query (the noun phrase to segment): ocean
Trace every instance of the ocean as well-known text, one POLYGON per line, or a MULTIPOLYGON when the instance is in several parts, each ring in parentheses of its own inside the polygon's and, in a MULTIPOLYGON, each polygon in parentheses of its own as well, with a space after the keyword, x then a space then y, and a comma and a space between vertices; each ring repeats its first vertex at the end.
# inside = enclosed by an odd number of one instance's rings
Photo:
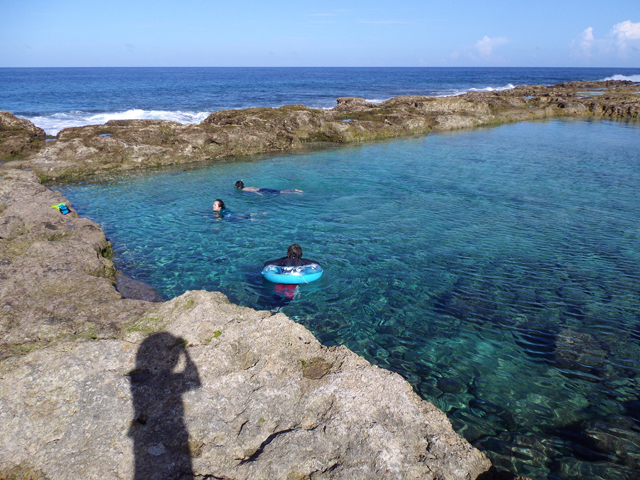
POLYGON ((55 135, 63 128, 105 123, 114 119, 162 119, 185 123, 200 123, 211 111, 255 107, 278 107, 289 104, 301 104, 316 108, 332 108, 340 96, 359 96, 376 103, 399 95, 423 95, 434 96, 455 95, 476 90, 499 90, 534 84, 550 85, 567 81, 616 79, 640 81, 640 68, 255 68, 217 68, 0 68, 0 110, 7 110, 20 117, 28 119, 51 135, 55 135))

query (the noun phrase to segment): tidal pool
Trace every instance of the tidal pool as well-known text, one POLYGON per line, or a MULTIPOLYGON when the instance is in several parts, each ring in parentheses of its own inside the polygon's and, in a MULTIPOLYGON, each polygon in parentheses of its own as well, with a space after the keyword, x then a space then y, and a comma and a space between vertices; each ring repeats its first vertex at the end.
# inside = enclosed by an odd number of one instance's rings
POLYGON ((401 373, 420 395, 446 412, 458 432, 489 455, 496 466, 538 479, 637 479, 640 456, 640 123, 554 121, 542 123, 525 123, 309 153, 148 172, 91 183, 58 185, 80 214, 98 222, 114 245, 116 267, 135 279, 151 284, 167 299, 192 289, 221 290, 235 303, 259 309, 279 309, 311 330, 326 345, 345 345, 377 365, 401 373), (292 300, 260 277, 262 262, 285 255, 289 243, 301 244, 305 257, 319 261, 326 271, 319 281, 299 287, 292 300), (233 184, 241 178, 247 186, 303 189, 304 194, 258 195, 235 190, 233 184), (238 217, 222 220, 214 218, 210 205, 220 197, 238 217))

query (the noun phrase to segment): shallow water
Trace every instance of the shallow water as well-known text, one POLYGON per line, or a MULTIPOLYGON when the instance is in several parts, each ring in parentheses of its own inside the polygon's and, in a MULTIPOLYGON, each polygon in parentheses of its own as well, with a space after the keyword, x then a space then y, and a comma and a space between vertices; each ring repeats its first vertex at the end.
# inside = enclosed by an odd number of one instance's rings
POLYGON ((102 182, 59 186, 78 211, 101 224, 115 249, 117 266, 134 279, 152 284, 167 299, 192 289, 221 290, 235 303, 261 309, 279 309, 311 330, 326 346, 343 344, 377 364, 404 375, 420 395, 446 411, 456 430, 489 455, 496 466, 536 478, 633 479, 640 467, 640 124, 609 122, 555 121, 546 123, 527 123, 325 151, 132 175, 102 182), (302 245, 305 257, 320 261, 326 272, 318 282, 301 286, 291 302, 260 277, 261 262, 282 256, 293 241, 302 245), (238 178, 251 186, 304 189, 304 194, 258 196, 233 189, 238 178), (218 221, 210 212, 214 198, 222 198, 239 217, 218 221))

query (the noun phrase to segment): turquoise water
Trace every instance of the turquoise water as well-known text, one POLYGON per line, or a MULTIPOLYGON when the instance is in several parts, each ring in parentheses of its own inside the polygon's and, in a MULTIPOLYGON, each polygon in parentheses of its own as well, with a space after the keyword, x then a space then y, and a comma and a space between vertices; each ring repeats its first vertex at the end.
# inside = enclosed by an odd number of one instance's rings
POLYGON ((91 183, 58 186, 81 214, 99 222, 114 245, 118 268, 136 279, 153 284, 166 299, 192 289, 221 290, 235 303, 262 309, 279 309, 311 330, 326 345, 345 345, 380 366, 401 373, 420 395, 446 412, 457 431, 488 454, 496 466, 538 479, 633 479, 640 466, 640 124, 613 122, 556 121, 545 123, 526 123, 317 152, 151 172, 91 183), (318 282, 301 286, 290 301, 259 276, 263 261, 285 255, 288 244, 300 243, 305 257, 321 262, 326 273, 318 282), (249 186, 304 189, 304 193, 260 196, 235 190, 232 185, 240 178, 249 186), (211 203, 220 197, 238 217, 220 220, 212 216, 211 203))

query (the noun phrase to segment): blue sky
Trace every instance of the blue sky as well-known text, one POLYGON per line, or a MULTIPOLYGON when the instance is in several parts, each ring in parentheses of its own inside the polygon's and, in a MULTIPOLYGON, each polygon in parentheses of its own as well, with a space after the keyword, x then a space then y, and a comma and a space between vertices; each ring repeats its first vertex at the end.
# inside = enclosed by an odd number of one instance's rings
POLYGON ((167 66, 543 66, 640 67, 640 1, 542 0, 536 2, 451 0, 429 1, 399 0, 388 2, 373 0, 311 2, 279 0, 269 2, 200 0, 112 0, 105 2, 86 0, 0 0, 0 67, 167 66))

